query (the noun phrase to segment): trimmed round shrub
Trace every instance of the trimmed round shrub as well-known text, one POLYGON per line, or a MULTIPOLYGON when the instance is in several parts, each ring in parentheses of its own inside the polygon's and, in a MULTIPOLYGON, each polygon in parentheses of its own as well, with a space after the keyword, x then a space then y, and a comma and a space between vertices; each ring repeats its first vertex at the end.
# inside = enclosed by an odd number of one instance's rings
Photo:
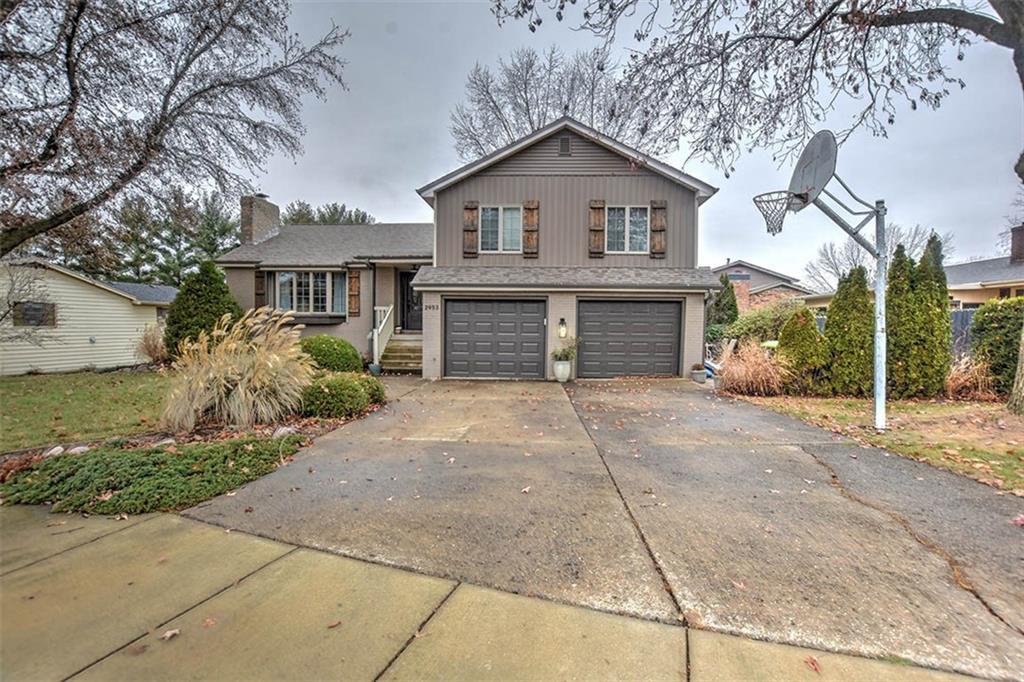
POLYGON ((777 351, 778 361, 790 372, 785 386, 786 392, 801 395, 826 393, 823 377, 823 372, 828 362, 828 353, 824 337, 819 332, 814 314, 808 308, 802 308, 792 315, 783 327, 779 336, 777 351))
POLYGON ((320 369, 335 372, 361 372, 363 368, 362 358, 353 345, 344 339, 324 334, 302 337, 300 344, 302 349, 320 369))
POLYGON ((972 347, 975 360, 987 363, 994 381, 995 391, 1005 395, 1011 393, 1017 369, 1021 335, 1024 322, 1024 297, 1013 298, 992 300, 982 305, 974 315, 972 323, 972 347))
POLYGON ((743 339, 751 338, 761 341, 778 339, 782 327, 796 311, 804 306, 802 301, 789 299, 743 313, 726 329, 726 336, 730 338, 743 339))
POLYGON ((362 373, 352 373, 351 375, 363 388, 366 393, 371 404, 382 404, 386 402, 386 392, 385 387, 382 381, 376 377, 362 373))
POLYGON ((211 332, 225 314, 229 314, 232 320, 237 320, 242 316, 242 312, 232 295, 219 268, 211 260, 201 263, 198 270, 185 278, 176 297, 169 307, 164 330, 164 344, 167 351, 172 357, 177 357, 180 343, 185 340, 195 340, 201 331, 211 332))
POLYGON ((366 410, 370 403, 370 399, 361 381, 349 374, 330 374, 317 379, 303 391, 303 413, 308 416, 324 418, 340 418, 354 416, 366 410))

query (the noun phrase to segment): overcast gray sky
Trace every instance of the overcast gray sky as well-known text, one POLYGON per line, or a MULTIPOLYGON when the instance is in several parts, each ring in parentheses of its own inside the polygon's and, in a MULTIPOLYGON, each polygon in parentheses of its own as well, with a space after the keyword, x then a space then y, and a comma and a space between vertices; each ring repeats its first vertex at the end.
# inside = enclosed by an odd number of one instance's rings
MULTIPOLYGON (((537 33, 530 33, 521 22, 498 27, 485 2, 296 2, 291 28, 309 40, 325 30, 332 20, 353 34, 342 50, 348 91, 334 91, 325 102, 310 101, 305 108, 305 151, 298 159, 274 158, 256 183, 282 206, 295 198, 315 203, 342 201, 367 210, 383 221, 430 221, 430 209, 415 193, 415 188, 460 165, 448 129, 448 113, 462 95, 466 73, 477 62, 492 64, 515 47, 559 45, 567 52, 598 45, 593 36, 547 20, 537 33)), ((866 199, 886 198, 891 222, 921 224, 955 235, 954 260, 992 255, 1019 186, 1011 166, 1024 145, 1024 105, 1008 50, 980 43, 969 49, 958 74, 967 82, 966 90, 954 93, 939 110, 902 111, 887 140, 859 132, 839 152, 838 173, 866 199)), ((691 162, 685 170, 721 188, 701 212, 699 264, 715 266, 729 257, 745 259, 798 276, 821 242, 841 239, 842 233, 812 209, 790 217, 782 234, 771 238, 750 199, 755 193, 787 187, 790 167, 779 168, 764 151, 742 157, 730 179, 713 167, 691 162)), ((680 166, 685 151, 664 159, 680 166)))

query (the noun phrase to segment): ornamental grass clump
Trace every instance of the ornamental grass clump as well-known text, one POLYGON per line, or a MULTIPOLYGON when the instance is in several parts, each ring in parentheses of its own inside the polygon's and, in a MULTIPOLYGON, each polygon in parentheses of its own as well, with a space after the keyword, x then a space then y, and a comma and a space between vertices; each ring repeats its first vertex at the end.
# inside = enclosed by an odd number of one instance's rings
POLYGON ((214 422, 244 427, 273 422, 296 412, 302 404, 302 393, 312 380, 312 368, 297 343, 302 325, 292 325, 292 316, 286 312, 265 307, 246 312, 237 322, 232 322, 230 313, 221 317, 211 332, 200 331, 196 339, 183 341, 180 346, 181 351, 173 366, 175 376, 165 407, 163 416, 166 427, 175 431, 191 431, 197 423, 214 422))
POLYGON ((740 395, 759 396, 773 396, 781 394, 789 373, 778 363, 769 354, 756 340, 748 339, 740 343, 739 348, 725 359, 719 375, 719 387, 726 392, 740 395))
POLYGON ((987 363, 982 360, 976 360, 968 356, 964 356, 953 362, 945 382, 945 392, 947 397, 954 400, 994 400, 998 397, 995 391, 995 384, 987 363))

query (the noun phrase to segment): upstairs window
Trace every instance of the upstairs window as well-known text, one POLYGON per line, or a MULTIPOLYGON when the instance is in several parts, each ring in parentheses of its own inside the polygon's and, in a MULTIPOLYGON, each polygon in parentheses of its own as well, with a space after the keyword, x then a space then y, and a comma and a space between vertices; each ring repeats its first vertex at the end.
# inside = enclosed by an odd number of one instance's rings
POLYGON ((632 254, 649 253, 649 207, 609 206, 606 210, 606 242, 605 249, 606 253, 632 254))
POLYGON ((501 207, 480 207, 479 253, 522 253, 522 208, 518 206, 503 206, 501 207))
POLYGON ((276 308, 301 313, 320 313, 345 314, 347 310, 347 288, 346 272, 305 271, 283 271, 277 273, 274 287, 276 308))

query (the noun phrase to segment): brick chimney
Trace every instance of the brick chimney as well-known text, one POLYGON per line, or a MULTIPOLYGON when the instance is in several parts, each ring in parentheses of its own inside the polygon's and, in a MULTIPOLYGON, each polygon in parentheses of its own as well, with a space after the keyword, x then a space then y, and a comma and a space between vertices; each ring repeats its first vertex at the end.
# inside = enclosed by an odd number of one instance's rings
POLYGON ((242 244, 257 244, 277 234, 280 226, 280 210, 278 206, 268 200, 268 194, 256 193, 258 194, 241 197, 240 231, 240 240, 242 244))
POLYGON ((1024 224, 1014 227, 1010 229, 1010 240, 1011 244, 1010 251, 1010 263, 1024 263, 1024 224))

